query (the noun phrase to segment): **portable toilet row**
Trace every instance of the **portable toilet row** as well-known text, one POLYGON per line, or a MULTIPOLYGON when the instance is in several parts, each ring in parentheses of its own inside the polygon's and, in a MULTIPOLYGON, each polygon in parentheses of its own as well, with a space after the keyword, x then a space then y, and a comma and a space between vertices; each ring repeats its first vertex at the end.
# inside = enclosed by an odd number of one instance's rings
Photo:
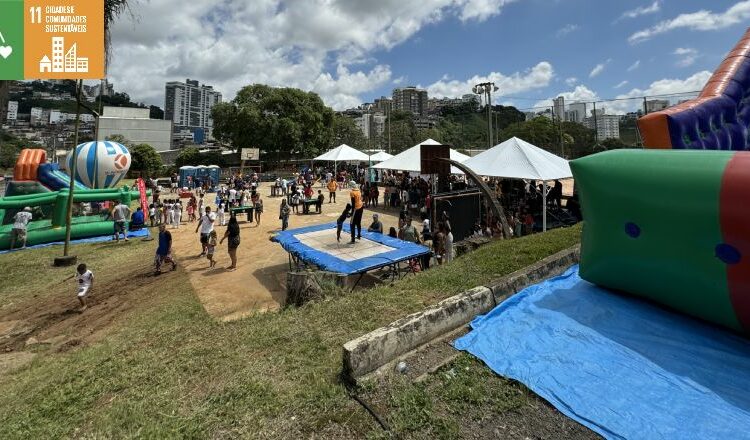
POLYGON ((219 183, 221 171, 220 167, 216 165, 205 166, 204 164, 199 166, 184 166, 179 168, 179 183, 180 187, 188 187, 188 176, 191 176, 194 186, 201 185, 209 179, 212 187, 219 183))

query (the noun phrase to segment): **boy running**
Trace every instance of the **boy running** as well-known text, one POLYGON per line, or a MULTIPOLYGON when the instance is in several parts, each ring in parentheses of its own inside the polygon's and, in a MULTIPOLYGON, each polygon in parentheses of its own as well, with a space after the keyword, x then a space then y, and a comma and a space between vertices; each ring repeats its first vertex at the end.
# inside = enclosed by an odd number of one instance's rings
POLYGON ((90 292, 93 286, 94 276, 92 272, 88 270, 86 264, 79 264, 77 268, 77 272, 74 276, 78 284, 77 297, 81 305, 80 312, 87 310, 87 304, 86 299, 90 292))

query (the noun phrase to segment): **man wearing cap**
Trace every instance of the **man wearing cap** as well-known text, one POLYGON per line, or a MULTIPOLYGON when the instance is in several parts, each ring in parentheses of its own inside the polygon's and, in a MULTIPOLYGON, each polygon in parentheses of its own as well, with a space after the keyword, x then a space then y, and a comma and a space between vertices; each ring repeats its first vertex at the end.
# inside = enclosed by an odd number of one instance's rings
POLYGON ((369 226, 368 231, 369 232, 379 233, 382 234, 383 232, 383 226, 382 222, 379 221, 379 216, 376 212, 372 217, 373 217, 373 221, 371 225, 369 226))
POLYGON ((122 233, 126 242, 128 241, 127 234, 127 222, 130 217, 131 212, 128 206, 124 204, 120 201, 118 201, 112 212, 113 217, 114 221, 114 235, 115 241, 119 243, 119 237, 120 233, 122 233))
POLYGON ((26 207, 14 216, 14 222, 12 228, 11 235, 10 250, 14 248, 16 240, 20 240, 22 243, 21 249, 26 248, 27 236, 27 231, 28 223, 32 220, 31 207, 26 207))

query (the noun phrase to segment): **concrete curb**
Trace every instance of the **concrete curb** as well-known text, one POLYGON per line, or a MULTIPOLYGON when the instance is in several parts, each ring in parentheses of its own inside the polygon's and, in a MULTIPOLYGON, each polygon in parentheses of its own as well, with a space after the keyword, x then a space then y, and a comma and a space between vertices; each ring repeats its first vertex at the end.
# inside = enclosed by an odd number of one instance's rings
POLYGON ((532 265, 489 283, 485 286, 476 287, 455 296, 446 299, 420 312, 414 313, 344 344, 343 349, 343 378, 354 383, 358 378, 374 371, 391 361, 471 321, 475 316, 488 312, 501 302, 526 287, 547 278, 561 274, 566 269, 580 260, 580 246, 575 246, 548 257, 532 265))

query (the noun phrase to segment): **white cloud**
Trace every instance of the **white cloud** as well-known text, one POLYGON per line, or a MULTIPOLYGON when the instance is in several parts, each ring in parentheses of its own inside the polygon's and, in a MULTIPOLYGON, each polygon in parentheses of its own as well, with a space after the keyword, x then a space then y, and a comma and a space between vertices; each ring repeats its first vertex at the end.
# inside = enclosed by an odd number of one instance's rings
POLYGON ((627 68, 627 72, 631 72, 639 68, 640 64, 640 60, 636 60, 632 65, 627 68))
POLYGON ((615 89, 619 89, 627 85, 629 82, 628 80, 624 80, 618 84, 614 87, 615 89))
POLYGON ((593 78, 599 75, 604 71, 606 67, 612 60, 613 59, 609 59, 604 62, 596 65, 592 70, 589 75, 589 78, 593 78))
MULTIPOLYGON (((679 95, 665 98, 675 102, 679 100, 694 98, 697 91, 701 90, 713 73, 706 71, 700 71, 684 79, 662 79, 652 82, 646 89, 634 88, 625 93, 615 96, 616 101, 605 101, 594 91, 583 85, 578 85, 571 91, 559 93, 554 96, 564 96, 566 104, 577 101, 588 102, 597 101, 597 109, 605 109, 608 114, 623 114, 642 108, 644 96, 653 97, 660 95, 679 95)), ((552 98, 536 102, 535 107, 552 107, 552 98)), ((589 105, 589 110, 594 106, 589 105)))
POLYGON ((494 82, 499 89, 492 97, 498 100, 504 95, 510 95, 535 89, 547 87, 554 76, 553 66, 548 62, 544 61, 523 72, 516 72, 510 75, 505 75, 498 72, 493 72, 485 76, 476 76, 462 81, 449 78, 445 75, 438 81, 427 86, 429 96, 442 97, 458 97, 471 92, 473 85, 484 82, 494 82))
POLYGON ((565 79, 565 83, 570 87, 574 86, 576 83, 577 85, 578 79, 575 77, 570 77, 565 79))
POLYGON ((653 1, 655 2, 648 6, 642 6, 625 12, 621 15, 620 19, 635 18, 644 15, 655 13, 660 11, 660 5, 659 1, 653 1))
POLYGON ((559 38, 563 37, 579 29, 579 26, 575 24, 567 24, 556 32, 556 36, 559 38))
POLYGON ((680 59, 676 63, 678 67, 688 67, 694 64, 694 63, 699 56, 698 50, 691 48, 678 48, 672 53, 680 59))
POLYGON ((164 82, 190 78, 214 86, 229 101, 242 86, 254 83, 295 87, 318 92, 327 104, 339 109, 361 102, 360 96, 392 81, 390 67, 371 58, 374 51, 393 48, 410 38, 426 25, 454 16, 464 20, 483 20, 499 12, 509 0, 381 0, 376 2, 344 0, 313 0, 302 2, 290 2, 286 0, 225 0, 221 2, 210 0, 155 0, 138 3, 134 22, 125 15, 112 28, 113 52, 108 74, 117 89, 127 91, 134 100, 164 106, 164 82))
POLYGON ((479 21, 483 21, 495 15, 499 14, 503 6, 516 0, 456 0, 456 4, 460 11, 459 18, 463 21, 475 20, 479 21))
POLYGON ((677 29, 685 28, 690 30, 709 31, 723 29, 750 19, 750 0, 747 0, 736 3, 725 11, 716 13, 706 10, 702 10, 692 13, 681 14, 672 19, 663 21, 650 28, 639 31, 631 35, 627 40, 632 44, 643 42, 657 35, 662 34, 677 29))

